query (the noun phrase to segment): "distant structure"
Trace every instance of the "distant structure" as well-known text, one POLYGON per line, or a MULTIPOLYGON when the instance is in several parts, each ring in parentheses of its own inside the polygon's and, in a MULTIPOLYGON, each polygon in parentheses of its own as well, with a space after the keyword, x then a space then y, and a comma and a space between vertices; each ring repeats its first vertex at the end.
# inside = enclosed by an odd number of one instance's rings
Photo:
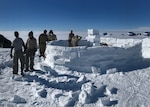
POLYGON ((137 35, 133 32, 128 32, 127 35, 130 36, 135 36, 137 35))
POLYGON ((109 35, 107 33, 103 33, 103 36, 109 35))
POLYGON ((144 32, 143 35, 146 36, 150 36, 150 32, 144 32))
POLYGON ((10 48, 11 46, 11 41, 7 39, 2 35, 0 33, 0 48, 10 48))
POLYGON ((90 29, 88 29, 88 36, 86 37, 87 41, 90 41, 93 45, 94 46, 100 46, 100 35, 98 30, 90 29))

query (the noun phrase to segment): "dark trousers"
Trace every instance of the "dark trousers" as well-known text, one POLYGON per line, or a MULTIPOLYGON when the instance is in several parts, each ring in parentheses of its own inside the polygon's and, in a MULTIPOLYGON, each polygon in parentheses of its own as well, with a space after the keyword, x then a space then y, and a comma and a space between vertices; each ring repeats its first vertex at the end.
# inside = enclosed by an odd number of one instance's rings
POLYGON ((33 69, 34 64, 35 50, 36 49, 31 49, 27 50, 25 58, 26 68, 26 70, 28 70, 30 65, 30 69, 33 69))
POLYGON ((39 46, 40 56, 44 56, 45 57, 46 44, 39 44, 39 46))
POLYGON ((14 52, 13 65, 13 73, 18 74, 18 61, 20 58, 21 68, 21 72, 23 72, 24 66, 24 61, 25 63, 23 54, 22 50, 18 50, 14 52))
POLYGON ((70 40, 68 40, 68 47, 73 47, 72 41, 70 40))

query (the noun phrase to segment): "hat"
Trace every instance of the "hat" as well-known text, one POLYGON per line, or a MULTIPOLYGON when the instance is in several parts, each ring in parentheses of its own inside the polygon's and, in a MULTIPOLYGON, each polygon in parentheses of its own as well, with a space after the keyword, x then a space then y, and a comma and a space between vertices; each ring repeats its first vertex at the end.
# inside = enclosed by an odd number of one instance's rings
POLYGON ((44 30, 44 33, 47 33, 47 30, 44 30))
POLYGON ((54 30, 50 30, 50 33, 54 32, 52 31, 54 30))

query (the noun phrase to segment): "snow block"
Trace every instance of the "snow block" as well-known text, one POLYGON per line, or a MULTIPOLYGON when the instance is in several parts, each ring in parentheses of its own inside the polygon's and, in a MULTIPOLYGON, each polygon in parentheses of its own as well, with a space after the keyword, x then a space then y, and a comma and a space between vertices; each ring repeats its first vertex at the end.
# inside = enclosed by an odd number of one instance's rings
POLYGON ((92 29, 88 29, 88 35, 99 35, 99 31, 97 30, 92 29))
POLYGON ((72 101, 73 98, 72 97, 63 95, 64 96, 60 96, 59 99, 59 105, 62 107, 64 107, 69 106, 72 101))
POLYGON ((100 38, 99 31, 97 30, 92 29, 88 29, 88 37, 87 35, 86 40, 92 42, 90 43, 95 43, 93 45, 95 46, 99 46, 100 45, 100 38), (98 44, 99 44, 99 45, 98 45, 98 44))
POLYGON ((13 103, 18 103, 16 104, 21 103, 26 103, 26 100, 23 98, 17 95, 14 95, 13 99, 12 100, 13 103))
POLYGON ((86 104, 90 102, 90 98, 87 92, 85 91, 83 89, 79 95, 79 98, 78 99, 80 104, 86 104))
POLYGON ((46 98, 47 94, 47 91, 44 89, 40 90, 38 90, 38 95, 43 98, 46 98))
POLYGON ((88 95, 92 96, 94 92, 94 85, 93 87, 92 83, 88 82, 88 83, 83 84, 81 88, 81 90, 82 90, 86 91, 88 95))

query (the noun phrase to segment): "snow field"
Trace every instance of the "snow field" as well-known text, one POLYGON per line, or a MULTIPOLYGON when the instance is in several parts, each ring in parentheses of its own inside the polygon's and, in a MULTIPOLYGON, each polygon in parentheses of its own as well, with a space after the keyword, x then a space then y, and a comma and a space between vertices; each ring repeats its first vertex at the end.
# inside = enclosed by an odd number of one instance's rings
MULTIPOLYGON (((66 41, 57 41, 50 43, 48 43, 46 51, 46 60, 40 59, 38 58, 38 50, 35 57, 35 64, 34 68, 37 69, 33 72, 28 72, 24 78, 19 75, 12 75, 12 60, 9 56, 10 49, 0 49, 0 106, 5 107, 21 107, 19 106, 27 107, 31 106, 36 107, 68 107, 72 106, 81 107, 79 106, 88 107, 92 107, 96 106, 105 107, 107 106, 112 107, 146 107, 150 105, 149 91, 150 81, 149 77, 150 73, 149 60, 142 58, 143 52, 143 48, 148 55, 147 51, 149 38, 146 39, 142 39, 142 44, 140 39, 125 40, 121 39, 121 42, 118 38, 118 42, 114 42, 115 47, 112 45, 107 47, 105 46, 97 46, 91 47, 91 43, 84 41, 84 40, 80 42, 81 46, 71 48, 67 47, 66 41), (118 45, 121 43, 126 43, 121 46, 118 45), (61 46, 56 44, 63 44, 61 46)), ((107 43, 109 44, 114 38, 110 38, 107 43)))

